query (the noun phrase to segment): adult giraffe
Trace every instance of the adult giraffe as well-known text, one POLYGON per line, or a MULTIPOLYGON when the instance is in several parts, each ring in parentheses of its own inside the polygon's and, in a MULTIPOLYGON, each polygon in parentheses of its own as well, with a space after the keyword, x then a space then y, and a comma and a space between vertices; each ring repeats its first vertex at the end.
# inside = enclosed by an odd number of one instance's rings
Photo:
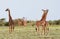
POLYGON ((46 20, 47 12, 48 14, 48 9, 44 10, 42 9, 43 12, 42 19, 38 21, 36 21, 36 31, 39 32, 39 26, 42 26, 42 29, 45 35, 46 26, 47 27, 48 26, 48 22, 46 20))
POLYGON ((9 32, 15 31, 14 30, 14 23, 10 14, 10 9, 8 8, 4 11, 8 11, 9 21, 9 32))
POLYGON ((25 26, 27 25, 27 22, 25 17, 21 18, 23 19, 18 19, 18 23, 19 27, 20 25, 25 26))

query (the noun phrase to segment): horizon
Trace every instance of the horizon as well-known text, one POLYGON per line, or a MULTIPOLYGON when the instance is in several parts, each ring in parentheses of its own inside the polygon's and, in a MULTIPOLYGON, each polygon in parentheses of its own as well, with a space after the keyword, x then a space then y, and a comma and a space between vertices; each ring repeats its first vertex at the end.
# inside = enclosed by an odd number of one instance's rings
POLYGON ((4 10, 7 8, 9 8, 11 12, 11 15, 13 19, 16 19, 24 17, 28 20, 36 20, 34 21, 39 20, 40 20, 42 16, 43 12, 42 14, 42 9, 49 9, 47 17, 47 20, 56 20, 60 19, 60 11, 59 13, 60 9, 60 5, 58 4, 60 4, 60 0, 46 0, 48 1, 42 0, 0 0, 0 11, 1 15, 0 13, 0 19, 3 18, 7 19, 5 20, 8 21, 8 13, 4 10))

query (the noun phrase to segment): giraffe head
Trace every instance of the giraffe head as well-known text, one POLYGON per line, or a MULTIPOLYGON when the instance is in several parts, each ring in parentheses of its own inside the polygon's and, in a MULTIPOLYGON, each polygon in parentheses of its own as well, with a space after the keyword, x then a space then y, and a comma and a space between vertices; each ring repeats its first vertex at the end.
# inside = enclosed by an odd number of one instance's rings
POLYGON ((8 8, 4 11, 9 11, 9 8, 8 8))
POLYGON ((43 9, 41 10, 45 13, 48 13, 48 9, 43 9))

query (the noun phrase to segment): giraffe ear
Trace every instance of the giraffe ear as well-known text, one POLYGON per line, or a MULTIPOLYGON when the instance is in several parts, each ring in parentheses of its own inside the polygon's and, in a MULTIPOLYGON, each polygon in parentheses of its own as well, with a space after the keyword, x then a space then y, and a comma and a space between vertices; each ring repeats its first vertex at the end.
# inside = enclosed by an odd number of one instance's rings
POLYGON ((4 11, 9 11, 7 9, 4 11))
POLYGON ((47 13, 49 11, 47 8, 47 13))
POLYGON ((44 9, 41 10, 44 11, 44 9))

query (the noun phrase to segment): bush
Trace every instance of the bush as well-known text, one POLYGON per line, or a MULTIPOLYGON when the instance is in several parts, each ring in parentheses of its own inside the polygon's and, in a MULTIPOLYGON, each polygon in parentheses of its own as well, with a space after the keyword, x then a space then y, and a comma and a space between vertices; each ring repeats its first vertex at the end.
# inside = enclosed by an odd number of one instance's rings
POLYGON ((7 22, 6 21, 5 26, 9 26, 9 23, 7 22))

